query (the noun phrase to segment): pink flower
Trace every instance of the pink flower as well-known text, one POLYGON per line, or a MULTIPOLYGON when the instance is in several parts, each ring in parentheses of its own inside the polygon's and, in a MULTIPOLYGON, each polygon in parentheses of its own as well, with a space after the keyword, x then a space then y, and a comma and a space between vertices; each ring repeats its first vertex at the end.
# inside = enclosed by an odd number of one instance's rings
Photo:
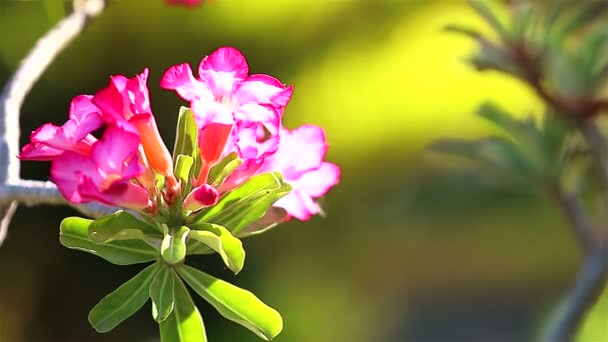
POLYGON ((92 145, 97 139, 93 137, 90 133, 98 129, 103 123, 100 109, 95 106, 91 101, 92 96, 84 95, 80 95, 73 99, 70 106, 69 120, 61 126, 56 126, 49 123, 42 126, 30 134, 30 143, 24 146, 19 156, 21 160, 52 160, 63 154, 66 150, 81 154, 88 154, 92 145))
POLYGON ((274 152, 278 143, 277 137, 284 108, 291 98, 293 87, 287 87, 273 77, 266 75, 254 75, 248 76, 249 68, 243 55, 236 48, 222 47, 201 60, 198 70, 199 78, 195 78, 189 65, 185 63, 171 67, 162 77, 161 87, 175 91, 184 99, 189 101, 199 129, 199 143, 203 160, 205 165, 199 177, 199 183, 207 178, 208 167, 217 162, 225 145, 230 139, 237 144, 239 152, 249 147, 255 149, 257 156, 274 152), (265 133, 255 139, 246 139, 248 146, 243 146, 244 142, 239 143, 241 137, 252 133, 246 131, 251 129, 265 133))
POLYGON ((93 144, 89 155, 66 151, 54 160, 51 167, 51 179, 58 187, 63 196, 71 202, 78 203, 97 201, 102 203, 135 209, 143 209, 149 206, 150 202, 147 190, 130 181, 144 172, 143 166, 138 162, 137 155, 140 140, 138 134, 111 124, 105 131, 101 139, 93 144))
POLYGON ((163 175, 168 177, 169 183, 176 183, 173 174, 173 164, 171 156, 161 137, 151 110, 147 85, 148 69, 146 68, 142 73, 130 79, 120 75, 111 77, 110 84, 94 96, 92 100, 102 111, 102 117, 106 122, 123 127, 132 126, 139 134, 145 155, 151 167, 163 175))
POLYGON ((208 184, 203 184, 200 186, 195 188, 186 198, 183 205, 185 209, 194 211, 202 208, 207 207, 213 206, 218 203, 219 198, 219 194, 217 190, 212 186, 208 184))
POLYGON ((304 125, 290 132, 285 129, 281 130, 280 135, 281 141, 277 150, 273 155, 266 157, 265 161, 256 173, 278 171, 282 173, 284 181, 292 186, 294 190, 273 205, 285 209, 290 215, 302 220, 307 220, 313 215, 320 213, 321 209, 314 199, 321 197, 326 194, 328 190, 339 182, 340 170, 337 165, 323 161, 328 147, 323 130, 319 127, 311 125, 304 125))
POLYGON ((189 7, 193 7, 203 2, 203 0, 166 0, 167 3, 173 5, 183 5, 189 7))

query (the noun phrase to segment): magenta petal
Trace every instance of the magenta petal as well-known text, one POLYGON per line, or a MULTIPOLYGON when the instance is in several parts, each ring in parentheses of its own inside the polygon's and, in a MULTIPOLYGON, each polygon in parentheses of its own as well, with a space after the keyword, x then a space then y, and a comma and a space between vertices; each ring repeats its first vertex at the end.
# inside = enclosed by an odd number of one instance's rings
POLYGON ((43 161, 47 161, 52 160, 61 155, 65 151, 53 148, 52 148, 40 143, 31 143, 26 145, 22 148, 21 152, 18 157, 21 160, 43 161))
POLYGON ((249 77, 238 85, 234 95, 241 104, 248 103, 269 104, 278 107, 285 107, 291 98, 293 91, 293 86, 287 87, 274 77, 267 75, 257 74, 249 77))
POLYGON ((231 47, 222 47, 213 52, 212 54, 204 58, 200 63, 198 72, 201 77, 207 72, 210 71, 231 73, 236 78, 244 79, 248 76, 249 69, 245 58, 238 49, 231 47))
POLYGON ((125 163, 133 159, 137 161, 136 155, 140 140, 138 135, 120 128, 112 125, 107 128, 101 140, 94 144, 92 148, 91 155, 92 159, 99 168, 104 172, 112 174, 122 174, 125 163))
POLYGON ((141 187, 131 183, 121 182, 117 182, 111 185, 108 189, 101 191, 93 181, 89 177, 84 177, 78 187, 78 191, 82 196, 88 200, 94 200, 108 205, 124 207, 139 210, 146 208, 149 203, 149 196, 147 191, 141 187))
POLYGON ((274 124, 277 128, 275 131, 278 131, 278 124, 280 120, 280 116, 277 110, 271 106, 265 105, 261 105, 254 103, 250 103, 248 104, 240 105, 234 112, 235 119, 242 121, 253 122, 270 123, 274 124))
MULTIPOLYGON (((314 198, 317 198, 323 196, 328 192, 330 188, 334 186, 339 182, 341 174, 340 168, 336 165, 324 161, 318 169, 306 172, 300 178, 293 182, 294 188, 296 188, 300 191, 305 193, 314 198)), ((287 182, 291 184, 288 180, 287 182)))
POLYGON ((77 123, 72 136, 73 141, 78 141, 83 139, 90 133, 101 127, 103 123, 101 111, 98 107, 93 104, 92 99, 94 97, 87 95, 80 95, 73 99, 70 105, 70 112, 69 116, 71 121, 77 123))
POLYGON ((191 108, 194 114, 195 120, 199 129, 203 128, 209 123, 213 123, 231 125, 235 123, 234 117, 232 109, 214 100, 208 100, 196 99, 191 104, 191 108))
POLYGON ((128 103, 131 113, 136 114, 143 114, 151 112, 150 108, 149 93, 147 86, 147 82, 149 71, 147 67, 143 71, 132 78, 127 80, 124 90, 122 94, 124 102, 128 103))
POLYGON ((184 208, 192 211, 200 209, 204 207, 209 207, 214 205, 218 203, 219 198, 219 194, 217 189, 212 186, 208 184, 204 184, 200 186, 195 188, 194 188, 184 201, 184 208))
POLYGON ((237 49, 226 47, 217 50, 210 55, 204 58, 199 66, 199 75, 201 82, 206 83, 216 97, 230 96, 237 87, 239 82, 246 78, 248 73, 248 66, 244 57, 237 49))
POLYGON ((70 151, 64 153, 52 162, 50 173, 50 178, 57 186, 59 190, 66 199, 73 203, 81 203, 87 201, 86 199, 82 198, 78 191, 78 187, 83 174, 97 178, 97 181, 101 181, 96 167, 90 159, 86 157, 70 151))
MULTIPOLYGON (((114 81, 111 84, 105 88, 96 93, 92 100, 93 103, 102 110, 102 116, 103 120, 109 123, 125 120, 124 114, 126 109, 123 103, 123 97, 115 86, 113 86, 114 81)), ((115 77, 111 79, 113 80, 118 78, 115 77)))
POLYGON ((305 221, 310 219, 312 215, 318 214, 321 210, 318 204, 313 201, 311 197, 305 194, 301 193, 294 189, 293 191, 277 201, 273 206, 285 209, 289 215, 295 217, 301 221, 305 221))
POLYGON ((190 66, 186 63, 173 66, 166 71, 162 77, 160 84, 161 88, 172 90, 175 90, 184 100, 191 101, 197 98, 208 99, 212 99, 213 95, 206 85, 195 79, 193 75, 190 66))

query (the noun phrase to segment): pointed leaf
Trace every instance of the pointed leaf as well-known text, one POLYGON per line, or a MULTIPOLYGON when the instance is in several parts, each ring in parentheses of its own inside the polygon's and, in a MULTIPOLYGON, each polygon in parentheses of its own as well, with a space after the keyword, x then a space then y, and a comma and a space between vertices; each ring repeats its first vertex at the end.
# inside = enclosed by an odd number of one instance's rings
POLYGON ((182 193, 187 194, 191 191, 190 172, 194 162, 194 159, 190 156, 179 154, 177 157, 175 169, 175 175, 181 182, 182 188, 182 193))
POLYGON ((472 8, 491 26, 503 41, 509 41, 512 37, 512 33, 508 31, 504 24, 500 22, 500 21, 491 9, 487 5, 487 0, 470 0, 469 3, 472 8))
POLYGON ((190 226, 191 230, 189 234, 189 239, 194 239, 208 246, 214 250, 220 255, 226 266, 236 274, 241 271, 244 265, 245 255, 245 251, 240 240, 232 235, 225 227, 219 225, 206 223, 200 223, 190 226))
POLYGON ((207 342, 206 334, 202 318, 183 282, 171 270, 174 280, 174 307, 172 312, 166 320, 160 323, 160 328, 161 342, 207 342))
POLYGON ((182 265, 176 269, 180 276, 202 297, 218 310, 221 315, 228 319, 240 324, 254 332, 258 336, 266 340, 270 340, 275 337, 281 332, 283 325, 282 319, 279 313, 274 309, 266 305, 258 298, 250 292, 235 286, 220 279, 215 278, 190 266, 182 265))
POLYGON ((177 156, 181 154, 184 155, 191 156, 194 161, 190 174, 197 175, 199 174, 202 164, 202 160, 200 156, 198 144, 198 129, 195 121, 193 112, 188 107, 181 107, 178 118, 176 137, 173 153, 173 159, 176 160, 177 156))
POLYGON ((152 239, 161 239, 163 234, 152 225, 137 218, 126 211, 120 210, 113 214, 102 217, 92 222, 88 230, 89 236, 92 241, 99 244, 117 240, 126 240, 137 239, 146 241, 152 239))
POLYGON ((255 176, 237 188, 224 195, 216 205, 196 215, 192 221, 193 223, 204 222, 216 223, 229 229, 233 235, 237 235, 240 231, 248 225, 262 218, 268 209, 279 199, 284 196, 291 190, 291 186, 283 182, 282 177, 280 173, 267 173, 255 176))
POLYGON ((163 259, 170 265, 176 264, 183 261, 186 255, 186 241, 188 234, 190 230, 186 227, 183 226, 176 229, 170 230, 163 240, 161 244, 161 255, 163 259))
POLYGON ((62 245, 68 248, 87 252, 98 256, 105 259, 110 262, 119 265, 128 265, 147 262, 155 260, 158 255, 158 251, 147 243, 139 240, 117 241, 101 244, 97 244, 90 240, 88 232, 90 224, 94 221, 78 217, 68 217, 61 222, 60 231, 60 241, 62 245))
POLYGON ((219 163, 211 168, 209 176, 210 182, 214 187, 218 188, 231 173, 238 167, 243 164, 243 160, 239 159, 236 153, 232 152, 222 159, 219 163))
POLYGON ((156 321, 160 323, 167 319, 167 318, 171 313, 174 307, 174 277, 171 268, 167 267, 162 267, 153 280, 149 289, 149 295, 153 303, 153 316, 156 321))
POLYGON ((173 155, 174 161, 180 153, 182 155, 191 156, 195 158, 198 147, 197 137, 198 131, 194 117, 194 115, 190 108, 185 107, 181 107, 178 116, 178 120, 173 155))
POLYGON ((251 224, 246 227, 239 233, 238 237, 241 238, 258 235, 263 233, 273 228, 279 224, 288 221, 289 215, 283 208, 275 207, 271 207, 261 219, 251 224))
POLYGON ((100 333, 108 332, 139 310, 146 302, 149 296, 149 287, 156 274, 160 268, 160 264, 156 263, 146 268, 134 277, 106 296, 90 311, 88 318, 91 325, 100 333))

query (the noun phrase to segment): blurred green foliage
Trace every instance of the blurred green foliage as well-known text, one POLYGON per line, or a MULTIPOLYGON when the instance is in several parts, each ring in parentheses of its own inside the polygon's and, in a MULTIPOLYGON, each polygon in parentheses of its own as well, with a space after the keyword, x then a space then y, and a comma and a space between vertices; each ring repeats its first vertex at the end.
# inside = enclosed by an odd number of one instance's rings
MULTIPOLYGON (((324 200, 328 218, 316 218, 306 223, 292 222, 264 235, 245 240, 248 264, 236 278, 217 257, 200 257, 196 262, 204 271, 249 289, 283 314, 285 329, 276 341, 305 342, 436 340, 466 341, 523 340, 534 337, 548 313, 570 283, 580 259, 576 243, 556 209, 543 198, 519 193, 496 183, 488 176, 479 177, 462 170, 460 160, 425 152, 424 147, 440 136, 473 138, 497 131, 472 113, 486 99, 522 117, 541 110, 540 101, 523 84, 496 73, 478 74, 463 61, 475 49, 471 40, 441 31, 446 24, 459 23, 489 31, 463 1, 369 0, 308 1, 304 0, 216 0, 192 10, 166 6, 163 0, 114 0, 103 14, 59 56, 25 101, 21 118, 24 142, 29 132, 45 121, 63 122, 71 97, 103 88, 111 74, 132 75, 149 66, 152 105, 167 143, 171 147, 181 99, 157 86, 164 69, 185 61, 197 66, 202 56, 226 44, 242 49, 253 72, 270 74, 295 86, 294 97, 286 112, 286 125, 292 128, 308 122, 324 126, 331 146, 328 159, 343 166, 343 180, 324 200)), ((20 208, 5 246, 0 249, 0 341, 153 341, 158 332, 146 309, 108 335, 97 334, 88 324, 86 314, 99 299, 140 270, 137 266, 118 269, 93 256, 67 250, 58 243, 59 221, 73 212, 67 208, 20 208)), ((0 80, 5 81, 35 41, 58 20, 56 5, 48 1, 0 0, 0 80)), ((211 306, 199 301, 210 341, 256 341, 258 337, 220 318, 211 306)), ((46 179, 49 165, 24 162, 21 174, 26 178, 46 179)))

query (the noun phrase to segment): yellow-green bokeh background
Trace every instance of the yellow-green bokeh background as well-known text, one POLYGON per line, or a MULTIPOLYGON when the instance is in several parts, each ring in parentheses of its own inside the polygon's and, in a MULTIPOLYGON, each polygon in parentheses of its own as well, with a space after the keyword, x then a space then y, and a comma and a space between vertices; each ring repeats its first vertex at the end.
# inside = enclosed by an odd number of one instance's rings
MULTIPOLYGON (((286 114, 286 125, 292 128, 305 122, 324 126, 331 146, 328 159, 342 166, 343 180, 324 200, 328 218, 316 218, 306 223, 293 222, 245 242, 248 258, 243 273, 233 277, 214 256, 194 260, 196 266, 248 289, 281 312, 286 325, 277 342, 457 341, 528 340, 535 338, 576 271, 581 255, 558 211, 544 196, 523 195, 507 187, 492 187, 463 171, 467 163, 426 152, 425 146, 439 137, 478 137, 495 131, 473 114, 482 101, 491 100, 522 116, 542 110, 541 104, 524 85, 496 73, 477 73, 462 61, 475 50, 472 41, 440 30, 448 23, 467 24, 487 30, 462 0, 379 0, 217 0, 194 9, 167 7, 162 0, 116 0, 59 56, 26 99, 21 120, 24 135, 46 121, 63 121, 71 98, 80 93, 93 93, 105 85, 111 74, 132 75, 149 66, 152 104, 164 137, 172 143, 177 110, 184 103, 172 93, 157 88, 163 70, 176 63, 189 62, 196 66, 202 56, 225 44, 237 47, 247 56, 252 72, 272 74, 296 88, 286 114)), ((86 320, 87 312, 98 300, 142 267, 117 267, 91 255, 65 249, 57 243, 59 220, 73 213, 69 208, 20 208, 5 246, 0 249, 0 341, 156 341, 157 331, 147 308, 105 336, 95 333, 86 320)), ((0 81, 5 82, 35 41, 63 15, 62 0, 0 0, 0 81)), ((210 341, 256 341, 254 334, 224 319, 200 301, 210 341)), ((582 341, 608 341, 608 305, 590 320, 582 341)), ((23 163, 22 176, 43 179, 48 175, 48 164, 23 163)))

